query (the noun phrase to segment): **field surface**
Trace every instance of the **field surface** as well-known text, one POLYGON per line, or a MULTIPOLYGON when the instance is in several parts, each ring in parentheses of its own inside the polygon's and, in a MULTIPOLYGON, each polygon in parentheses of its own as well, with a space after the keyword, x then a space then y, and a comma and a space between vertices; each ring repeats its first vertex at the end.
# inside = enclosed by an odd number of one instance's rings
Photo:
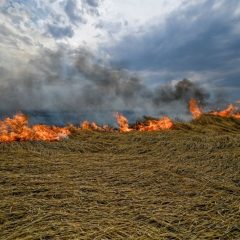
POLYGON ((0 144, 0 239, 6 240, 19 239, 40 239, 44 240, 57 239, 173 239, 240 239, 240 122, 232 119, 223 119, 215 117, 204 116, 197 121, 187 124, 177 124, 175 130, 164 132, 132 132, 124 134, 116 132, 111 133, 95 132, 77 132, 68 139, 58 142, 17 142, 0 144))

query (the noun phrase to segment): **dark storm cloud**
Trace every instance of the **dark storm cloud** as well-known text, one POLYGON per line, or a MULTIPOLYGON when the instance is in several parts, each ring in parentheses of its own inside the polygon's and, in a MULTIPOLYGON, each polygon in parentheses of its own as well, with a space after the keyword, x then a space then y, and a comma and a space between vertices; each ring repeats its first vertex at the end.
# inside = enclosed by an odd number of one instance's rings
POLYGON ((139 35, 128 35, 113 47, 110 51, 113 61, 114 62, 121 65, 126 68, 137 70, 144 70, 165 71, 171 73, 176 72, 176 78, 183 74, 190 72, 194 73, 213 72, 217 73, 217 79, 208 78, 213 82, 222 79, 227 86, 228 77, 232 79, 232 84, 237 84, 240 76, 239 66, 240 52, 240 14, 235 11, 240 8, 240 2, 237 0, 227 0, 223 1, 213 0, 191 5, 186 8, 177 10, 168 17, 164 26, 155 22, 152 26, 147 26, 145 32, 139 35))

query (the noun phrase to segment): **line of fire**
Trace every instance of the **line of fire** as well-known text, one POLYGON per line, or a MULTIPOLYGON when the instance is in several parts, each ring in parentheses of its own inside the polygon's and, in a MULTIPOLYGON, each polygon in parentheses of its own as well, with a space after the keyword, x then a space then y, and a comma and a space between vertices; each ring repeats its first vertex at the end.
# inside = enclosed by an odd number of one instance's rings
MULTIPOLYGON (((145 132, 150 131, 167 131, 175 129, 175 123, 170 117, 166 116, 159 119, 150 119, 143 121, 138 122, 130 125, 128 120, 125 116, 120 113, 115 114, 116 121, 118 125, 118 128, 114 128, 108 125, 101 126, 95 122, 90 122, 86 120, 82 122, 80 126, 75 126, 71 124, 63 127, 54 126, 46 125, 39 124, 31 126, 28 121, 28 116, 21 113, 17 113, 12 119, 8 117, 1 121, 0 122, 0 142, 28 141, 57 141, 68 138, 73 132, 78 131, 93 131, 110 132, 117 131, 123 133, 135 131, 145 132)), ((232 104, 230 104, 227 108, 220 111, 213 111, 205 112, 199 105, 197 100, 191 99, 189 103, 189 111, 191 112, 193 119, 201 118, 201 116, 205 114, 212 115, 224 118, 229 118, 240 119, 240 113, 238 107, 232 104)))

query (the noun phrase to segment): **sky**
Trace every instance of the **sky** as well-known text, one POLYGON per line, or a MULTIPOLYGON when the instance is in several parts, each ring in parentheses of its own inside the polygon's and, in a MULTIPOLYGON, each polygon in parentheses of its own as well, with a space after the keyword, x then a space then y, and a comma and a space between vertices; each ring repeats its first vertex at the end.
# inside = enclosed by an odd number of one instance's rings
POLYGON ((102 108, 123 109, 127 107, 149 111, 157 107, 165 109, 176 100, 166 104, 162 102, 155 106, 157 95, 170 89, 171 95, 179 82, 186 77, 199 87, 206 90, 215 103, 224 99, 228 101, 235 101, 239 98, 240 82, 240 1, 234 0, 95 0, 0 0, 0 109, 20 110, 25 109, 51 109, 102 108))

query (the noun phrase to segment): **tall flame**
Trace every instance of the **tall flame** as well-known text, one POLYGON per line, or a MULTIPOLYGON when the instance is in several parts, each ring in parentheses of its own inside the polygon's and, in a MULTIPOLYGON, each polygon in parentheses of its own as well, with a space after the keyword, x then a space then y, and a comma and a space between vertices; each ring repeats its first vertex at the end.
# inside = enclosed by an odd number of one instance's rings
POLYGON ((129 127, 128 119, 126 117, 119 113, 115 113, 117 114, 115 115, 117 123, 118 123, 120 132, 129 132, 133 130, 134 129, 130 128, 129 127))
POLYGON ((197 100, 193 99, 191 99, 189 103, 189 109, 192 114, 193 118, 196 118, 194 119, 198 118, 203 114, 203 110, 198 106, 197 100))

